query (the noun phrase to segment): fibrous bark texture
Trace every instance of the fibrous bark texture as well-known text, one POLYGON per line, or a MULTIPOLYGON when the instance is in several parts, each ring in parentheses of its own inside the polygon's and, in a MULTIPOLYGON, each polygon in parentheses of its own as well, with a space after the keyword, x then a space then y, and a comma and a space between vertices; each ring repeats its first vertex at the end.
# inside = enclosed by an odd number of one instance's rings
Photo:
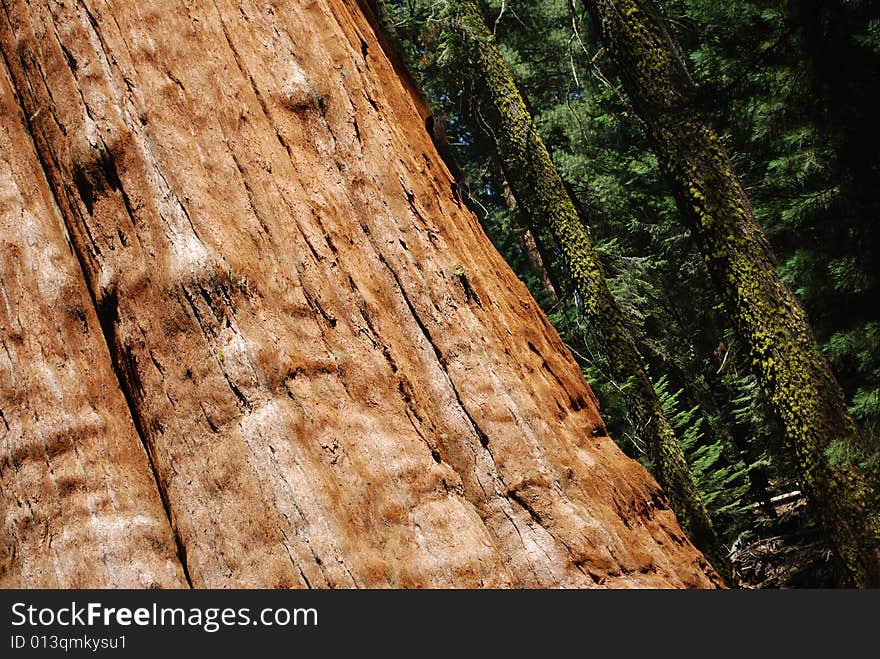
POLYGON ((148 460, 119 387, 89 293, 28 134, 6 70, 0 62, 0 379, 0 587, 176 587, 186 585, 172 535, 148 460))
MULTIPOLYGON (((106 395, 113 409, 94 408, 103 421, 69 431, 67 443, 83 451, 114 421, 122 455, 96 455, 81 488, 143 489, 135 507, 117 506, 121 520, 149 519, 156 541, 143 550, 133 541, 123 550, 162 586, 184 577, 195 587, 595 587, 711 587, 719 582, 699 552, 687 541, 654 480, 607 438, 594 399, 577 366, 526 291, 487 240, 473 215, 459 205, 423 123, 426 111, 384 54, 360 5, 340 0, 306 2, 75 0, 3 0, 0 45, 52 193, 36 170, 4 215, 44 200, 47 247, 67 273, 80 269, 94 306, 79 316, 37 299, 42 316, 20 327, 4 320, 4 346, 33 333, 81 332, 104 357, 69 383, 41 367, 20 369, 73 400, 91 388, 106 395), (125 464, 136 476, 98 485, 125 464), (54 195, 72 247, 51 214, 54 195), (161 520, 163 500, 174 541, 161 520)), ((29 414, 18 399, 7 403, 14 366, 3 381, 4 501, 9 519, 8 481, 31 487, 27 470, 44 469, 47 439, 9 421, 29 414), (14 462, 8 446, 34 444, 14 462)), ((49 543, 27 545, 12 535, 3 566, 4 583, 37 584, 21 561, 51 561, 49 543)), ((20 275, 33 302, 51 271, 20 275)), ((95 551, 113 557, 121 541, 112 534, 94 537, 95 551)), ((57 567, 58 581, 78 579, 74 563, 57 567)), ((5 313, 16 318, 12 297, 4 269, 5 313)), ((85 527, 96 519, 87 508, 68 524, 85 527)), ((21 126, 15 148, 30 149, 21 126)))
POLYGON ((612 380, 627 384, 623 394, 629 411, 648 448, 648 456, 655 474, 667 492, 673 509, 693 542, 706 554, 717 569, 726 572, 727 557, 715 532, 674 431, 663 410, 622 312, 607 284, 605 270, 592 245, 588 228, 579 214, 534 123, 530 112, 476 4, 468 0, 455 2, 451 18, 452 28, 458 37, 461 54, 456 63, 473 82, 476 97, 480 103, 513 192, 522 203, 532 223, 549 231, 558 246, 572 282, 582 297, 584 312, 603 354, 608 356, 612 380))

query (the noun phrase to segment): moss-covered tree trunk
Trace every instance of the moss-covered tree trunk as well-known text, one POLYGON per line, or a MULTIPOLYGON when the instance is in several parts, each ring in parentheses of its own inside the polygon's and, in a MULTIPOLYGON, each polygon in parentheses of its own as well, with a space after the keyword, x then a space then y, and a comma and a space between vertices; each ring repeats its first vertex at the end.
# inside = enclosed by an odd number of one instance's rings
POLYGON ((454 37, 448 47, 453 63, 472 83, 471 91, 490 130, 509 185, 535 226, 546 226, 556 241, 575 287, 582 297, 585 311, 610 365, 612 378, 626 383, 626 403, 649 448, 649 456, 655 475, 669 497, 671 505, 689 536, 719 571, 726 572, 727 562, 673 430, 664 415, 635 343, 628 331, 621 311, 607 286, 604 269, 591 244, 589 235, 538 132, 510 71, 503 59, 477 6, 469 0, 451 3, 448 24, 454 37))
POLYGON ((510 186, 501 164, 496 158, 492 158, 491 165, 497 179, 502 184, 501 195, 503 202, 509 213, 516 231, 518 244, 533 270, 537 275, 543 289, 554 303, 559 301, 557 291, 559 279, 552 274, 550 268, 551 260, 546 257, 546 246, 539 243, 527 214, 522 211, 510 186))
POLYGON ((880 524, 877 473, 869 473, 854 461, 834 465, 826 450, 836 442, 855 447, 862 445, 859 431, 846 406, 843 393, 816 344, 804 309, 775 273, 773 253, 717 134, 696 106, 696 89, 661 15, 649 0, 589 0, 585 2, 604 44, 615 62, 636 110, 648 128, 650 139, 684 218, 703 255, 741 339, 749 346, 751 357, 764 393, 782 424, 788 441, 796 453, 804 483, 821 521, 838 554, 858 586, 879 586, 880 582, 880 524))

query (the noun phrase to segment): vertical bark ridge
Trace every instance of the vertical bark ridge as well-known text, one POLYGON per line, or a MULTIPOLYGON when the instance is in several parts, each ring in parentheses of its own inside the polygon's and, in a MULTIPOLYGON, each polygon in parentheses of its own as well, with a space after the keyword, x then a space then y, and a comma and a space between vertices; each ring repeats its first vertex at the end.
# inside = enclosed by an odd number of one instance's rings
POLYGON ((0 292, 3 302, 0 312, 0 418, 0 504, 2 532, 0 543, 0 586, 58 588, 99 587, 185 587, 186 571, 175 555, 173 535, 156 488, 157 483, 118 385, 96 313, 36 154, 3 58, 0 62, 0 292))
POLYGON ((5 1, 0 38, 27 113, 33 114, 36 143, 105 325, 122 380, 152 455, 195 587, 713 586, 714 575, 683 537, 671 512, 656 506, 658 486, 606 438, 587 434, 601 424, 592 394, 555 333, 483 234, 476 219, 456 205, 414 100, 391 66, 356 3, 162 0, 146 5, 123 0, 5 1), (509 486, 528 499, 541 521, 510 501, 509 486), (468 417, 498 450, 490 459, 468 417), (527 337, 539 354, 523 349, 527 337))
POLYGON ((494 142, 506 176, 513 190, 534 222, 546 228, 554 237, 574 287, 583 299, 584 312, 610 364, 610 376, 622 384, 628 409, 645 441, 653 470, 670 499, 671 505, 692 540, 705 553, 720 572, 728 572, 727 557, 715 532, 674 431, 664 413, 622 312, 607 285, 604 268, 592 246, 589 230, 580 216, 535 126, 525 102, 476 4, 467 0, 459 0, 450 7, 450 27, 457 37, 450 46, 456 66, 462 67, 473 86, 473 94, 492 129, 494 142))

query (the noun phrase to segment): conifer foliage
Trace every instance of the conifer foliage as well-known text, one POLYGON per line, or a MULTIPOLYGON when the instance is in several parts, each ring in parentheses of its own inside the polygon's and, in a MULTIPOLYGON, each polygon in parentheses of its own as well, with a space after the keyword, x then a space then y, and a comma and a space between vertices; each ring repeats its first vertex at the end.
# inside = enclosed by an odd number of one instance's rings
MULTIPOLYGON (((799 530, 836 553, 837 584, 876 585, 880 576, 878 477, 880 412, 880 315, 876 189, 880 189, 880 130, 873 117, 880 88, 880 19, 869 1, 763 0, 759 2, 672 0, 656 5, 640 0, 486 0, 478 5, 492 43, 508 69, 579 216, 589 222, 588 239, 662 409, 673 428, 712 523, 728 549, 757 534, 779 534, 787 522, 771 501, 801 490, 811 495, 811 515, 799 530)), ((548 313, 599 396, 612 435, 628 453, 652 467, 646 426, 628 398, 634 384, 597 330, 597 321, 571 262, 569 239, 537 219, 516 171, 497 151, 499 132, 481 94, 487 88, 461 60, 447 15, 452 2, 386 1, 385 21, 439 116, 445 116, 450 151, 467 182, 465 199, 480 217, 493 240, 548 313)))

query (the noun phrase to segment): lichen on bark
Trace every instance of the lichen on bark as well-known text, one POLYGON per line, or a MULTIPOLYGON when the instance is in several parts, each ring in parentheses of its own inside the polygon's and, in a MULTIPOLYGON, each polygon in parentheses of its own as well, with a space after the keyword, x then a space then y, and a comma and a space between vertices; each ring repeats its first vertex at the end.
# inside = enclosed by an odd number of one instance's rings
POLYGON ((647 128, 649 137, 684 221, 691 230, 739 336, 748 347, 759 382, 797 458, 803 482, 821 522, 840 559, 858 586, 880 586, 880 475, 877 468, 866 468, 857 461, 833 464, 827 448, 837 441, 855 447, 863 447, 863 438, 846 405, 844 395, 814 339, 806 313, 791 290, 777 277, 773 252, 719 138, 696 102, 697 90, 658 9, 648 0, 586 0, 586 5, 619 72, 635 108, 647 128))
POLYGON ((513 78, 477 6, 469 0, 449 3, 447 20, 452 37, 446 45, 450 58, 471 80, 471 91, 483 116, 490 124, 495 146, 509 184, 534 225, 548 228, 562 254, 569 275, 583 302, 583 310, 610 364, 611 376, 617 381, 630 383, 624 389, 627 405, 648 446, 649 458, 656 476, 668 495, 673 509, 691 538, 720 572, 728 573, 727 561, 670 423, 665 416, 623 315, 607 284, 604 268, 591 243, 589 231, 567 191, 513 78))

